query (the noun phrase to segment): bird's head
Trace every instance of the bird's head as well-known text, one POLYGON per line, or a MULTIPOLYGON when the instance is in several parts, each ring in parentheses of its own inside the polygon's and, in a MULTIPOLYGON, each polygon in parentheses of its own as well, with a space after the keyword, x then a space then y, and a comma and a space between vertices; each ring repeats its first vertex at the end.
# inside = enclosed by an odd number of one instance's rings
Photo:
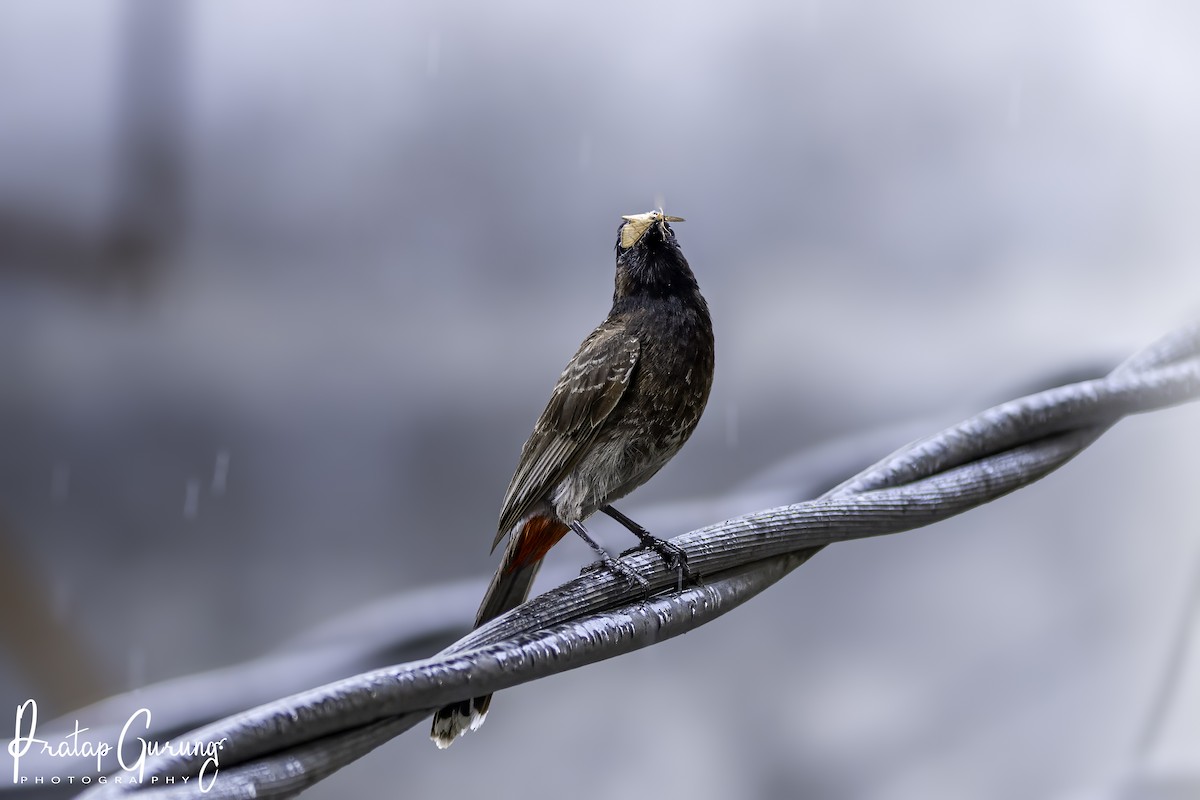
POLYGON ((674 242, 674 234, 669 224, 671 222, 682 222, 684 218, 666 215, 660 209, 640 214, 622 216, 623 221, 619 229, 616 249, 619 253, 642 245, 649 246, 657 243, 674 242))
POLYGON ((658 210, 645 213, 625 216, 619 229, 616 247, 616 286, 614 298, 631 297, 664 297, 685 294, 699 296, 695 280, 669 223, 684 221, 679 217, 669 216, 658 210))

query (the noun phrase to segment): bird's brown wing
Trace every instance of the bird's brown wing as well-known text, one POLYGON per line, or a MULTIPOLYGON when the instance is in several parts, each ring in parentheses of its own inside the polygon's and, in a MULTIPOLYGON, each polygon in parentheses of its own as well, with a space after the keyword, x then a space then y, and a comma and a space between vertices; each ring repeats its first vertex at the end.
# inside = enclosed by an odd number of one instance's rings
POLYGON ((629 386, 639 355, 638 339, 628 336, 623 325, 608 320, 589 335, 562 373, 545 408, 523 448, 520 460, 504 498, 498 532, 493 544, 493 550, 510 530, 577 464, 629 386))

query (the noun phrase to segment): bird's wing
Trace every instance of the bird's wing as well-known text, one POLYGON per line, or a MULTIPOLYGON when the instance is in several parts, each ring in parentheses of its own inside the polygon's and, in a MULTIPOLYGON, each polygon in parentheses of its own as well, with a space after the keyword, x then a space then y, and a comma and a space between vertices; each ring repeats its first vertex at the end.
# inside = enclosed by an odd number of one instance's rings
POLYGON ((610 320, 600 326, 584 341, 555 386, 550 399, 523 448, 520 460, 504 498, 498 533, 492 550, 533 506, 567 475, 583 456, 598 431, 620 400, 630 383, 639 355, 638 339, 627 335, 623 325, 616 325, 610 320))

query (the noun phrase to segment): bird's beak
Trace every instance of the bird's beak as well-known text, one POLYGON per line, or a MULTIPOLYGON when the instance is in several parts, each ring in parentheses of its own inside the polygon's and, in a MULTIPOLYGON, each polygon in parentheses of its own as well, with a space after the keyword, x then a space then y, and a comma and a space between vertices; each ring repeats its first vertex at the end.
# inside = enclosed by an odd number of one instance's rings
POLYGON ((681 222, 686 220, 684 218, 675 216, 663 215, 662 219, 667 222, 681 222))

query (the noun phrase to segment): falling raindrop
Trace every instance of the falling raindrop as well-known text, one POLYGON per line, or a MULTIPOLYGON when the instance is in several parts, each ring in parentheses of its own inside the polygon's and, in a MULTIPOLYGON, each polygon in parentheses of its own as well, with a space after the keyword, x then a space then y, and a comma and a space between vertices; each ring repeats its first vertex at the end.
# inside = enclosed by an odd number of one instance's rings
POLYGON ((197 515, 200 490, 200 480, 193 478, 188 480, 186 485, 183 512, 184 517, 189 520, 195 519, 197 515))
POLYGON ((738 437, 739 433, 738 426, 738 408, 736 404, 730 403, 726 409, 725 426, 725 436, 727 446, 732 448, 738 446, 738 437))
POLYGON ((70 484, 70 467, 66 463, 60 462, 54 465, 52 469, 51 480, 51 496, 55 503, 60 503, 65 502, 68 496, 70 484))
POLYGON ((217 452, 215 461, 211 487, 213 494, 217 496, 221 496, 225 493, 227 482, 227 478, 230 460, 230 452, 226 449, 222 449, 217 452))
POLYGON ((427 58, 426 65, 428 78, 437 78, 440 68, 440 58, 441 54, 440 35, 436 32, 430 32, 427 43, 427 58))

